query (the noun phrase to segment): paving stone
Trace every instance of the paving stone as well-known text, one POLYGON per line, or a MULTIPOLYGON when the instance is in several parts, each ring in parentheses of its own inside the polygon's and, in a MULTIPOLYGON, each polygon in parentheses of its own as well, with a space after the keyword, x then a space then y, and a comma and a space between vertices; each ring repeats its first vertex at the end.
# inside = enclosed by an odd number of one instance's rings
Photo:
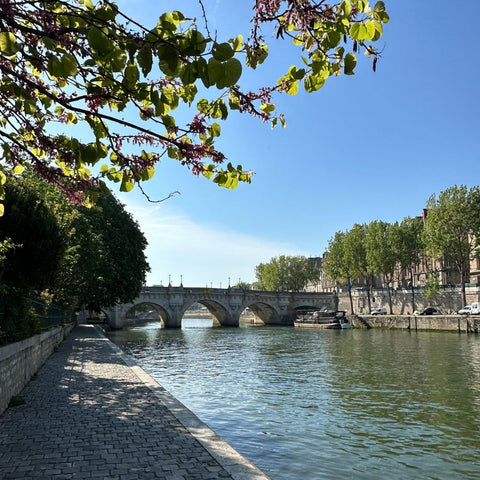
MULTIPOLYGON (((228 463, 223 464, 220 457, 205 447, 174 415, 160 399, 157 391, 162 389, 144 374, 127 365, 119 352, 89 324, 76 327, 68 338, 63 342, 21 394, 27 403, 17 407, 7 409, 0 418, 0 479, 22 479, 41 478, 50 480, 103 478, 123 480, 151 479, 180 480, 200 480, 235 479, 235 473, 230 473, 228 463)), ((252 466, 252 475, 241 479, 269 480, 252 466)))

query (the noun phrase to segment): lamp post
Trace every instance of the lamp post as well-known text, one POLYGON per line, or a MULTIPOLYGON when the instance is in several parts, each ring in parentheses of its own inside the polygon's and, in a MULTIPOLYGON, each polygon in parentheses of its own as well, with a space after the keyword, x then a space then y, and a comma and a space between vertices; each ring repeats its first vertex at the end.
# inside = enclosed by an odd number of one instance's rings
POLYGON ((169 288, 171 285, 171 274, 169 274, 169 288))
POLYGON ((181 279, 180 286, 183 286, 183 275, 180 275, 180 281, 181 279))

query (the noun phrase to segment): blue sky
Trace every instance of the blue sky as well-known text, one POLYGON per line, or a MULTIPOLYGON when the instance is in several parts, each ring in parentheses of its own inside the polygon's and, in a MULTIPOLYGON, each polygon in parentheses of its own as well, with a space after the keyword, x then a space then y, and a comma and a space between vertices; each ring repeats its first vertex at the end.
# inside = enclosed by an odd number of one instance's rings
MULTIPOLYGON (((385 0, 390 19, 379 44, 384 50, 375 74, 368 59, 361 58, 355 75, 329 79, 325 87, 314 94, 284 95, 275 99, 278 111, 286 114, 287 128, 271 130, 270 125, 234 113, 222 125, 222 137, 217 145, 233 164, 241 164, 255 172, 252 185, 241 185, 234 191, 219 188, 205 179, 195 177, 170 159, 158 166, 154 179, 144 187, 151 197, 161 198, 176 190, 182 193, 158 205, 149 204, 138 192, 118 196, 139 223, 149 242, 147 253, 152 270, 147 279, 147 284, 179 284, 181 277, 186 286, 226 286, 239 280, 253 282, 255 266, 279 255, 321 256, 336 231, 350 229, 353 224, 381 220, 392 222, 420 214, 429 196, 456 184, 478 185, 480 124, 479 113, 480 56, 477 45, 477 20, 480 16, 480 1, 385 0)), ((252 3, 248 0, 205 0, 211 31, 217 30, 219 39, 225 40, 238 34, 248 35, 252 3)), ((249 74, 239 83, 246 89, 275 82, 295 60, 290 45, 271 39, 271 56, 266 65, 249 74)), ((170 2, 145 0, 132 2, 121 0, 118 4, 145 25, 153 25, 160 13, 174 8, 189 16, 199 14, 196 0, 170 2)))

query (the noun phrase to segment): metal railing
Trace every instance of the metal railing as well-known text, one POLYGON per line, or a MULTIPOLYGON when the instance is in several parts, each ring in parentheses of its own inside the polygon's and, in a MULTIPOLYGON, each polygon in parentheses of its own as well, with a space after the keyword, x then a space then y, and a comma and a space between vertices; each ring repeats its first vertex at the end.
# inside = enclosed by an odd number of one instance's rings
POLYGON ((40 324, 40 328, 43 330, 75 321, 76 315, 73 308, 60 306, 53 303, 47 303, 38 299, 30 299, 40 324))

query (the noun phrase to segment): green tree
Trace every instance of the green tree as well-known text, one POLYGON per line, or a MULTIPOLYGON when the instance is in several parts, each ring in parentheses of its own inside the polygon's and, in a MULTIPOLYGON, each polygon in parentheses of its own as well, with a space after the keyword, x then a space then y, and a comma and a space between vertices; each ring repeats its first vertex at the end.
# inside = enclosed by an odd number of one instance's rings
POLYGON ((136 297, 145 279, 145 274, 149 268, 144 253, 146 241, 137 224, 112 194, 102 194, 93 208, 75 207, 65 196, 52 186, 28 171, 19 178, 12 179, 8 177, 5 185, 7 194, 5 214, 0 217, 0 237, 7 239, 0 246, 0 273, 2 282, 0 308, 5 310, 4 320, 0 326, 0 337, 17 340, 36 332, 38 327, 29 297, 47 295, 50 301, 72 307, 90 303, 94 307, 114 305, 117 301, 127 302, 136 297))
POLYGON ((74 302, 80 305, 85 304, 98 311, 102 307, 109 307, 119 302, 124 303, 132 301, 138 294, 145 281, 145 276, 149 268, 144 251, 147 245, 146 240, 138 225, 115 197, 111 194, 101 194, 95 207, 90 208, 80 207, 72 223, 67 253, 62 264, 62 268, 56 283, 56 295, 64 301, 74 302))
POLYGON ((390 314, 393 313, 391 290, 397 260, 393 246, 392 240, 393 230, 391 225, 383 221, 372 221, 366 227, 365 245, 367 268, 368 273, 374 276, 381 275, 387 288, 390 314))
POLYGON ((294 95, 302 82, 307 93, 319 90, 330 76, 353 75, 357 61, 356 53, 360 48, 372 59, 374 70, 380 54, 374 45, 383 35, 383 26, 389 19, 382 0, 371 6, 367 0, 344 0, 331 3, 256 0, 250 39, 234 35, 223 42, 210 34, 206 18, 204 31, 200 30, 195 20, 175 11, 164 13, 151 28, 138 24, 109 0, 39 1, 12 0, 0 3, 0 137, 1 141, 0 194, 2 198, 6 170, 20 171, 22 165, 31 164, 37 173, 69 194, 70 198, 78 202, 95 200, 94 190, 105 179, 120 183, 120 191, 129 191, 136 185, 151 178, 163 156, 176 160, 198 175, 202 175, 227 188, 234 188, 239 181, 250 182, 252 174, 240 165, 224 164, 226 156, 215 148, 215 142, 221 133, 220 120, 225 120, 231 110, 251 114, 271 123, 284 125, 284 117, 276 112, 272 96, 278 91, 294 95), (255 69, 268 58, 267 32, 261 30, 273 26, 276 38, 290 40, 301 49, 301 67, 292 65, 276 84, 253 92, 243 92, 239 85, 245 67, 255 69), (181 105, 194 108, 191 120, 179 124, 181 105), (127 120, 126 112, 137 114, 137 120, 127 120))
POLYGON ((462 287, 462 296, 465 305, 466 301, 465 283, 469 272, 471 258, 476 251, 476 244, 479 232, 478 227, 479 221, 477 215, 479 195, 478 186, 468 190, 465 185, 451 187, 441 192, 438 196, 432 195, 427 202, 427 216, 424 228, 424 240, 427 253, 438 260, 442 260, 444 265, 451 262, 458 273, 462 287))
POLYGON ((401 223, 395 222, 390 228, 392 246, 395 252, 395 257, 400 266, 401 272, 408 272, 409 278, 409 284, 411 288, 412 304, 412 312, 416 311, 415 295, 414 269, 420 263, 424 247, 422 240, 423 222, 421 218, 417 217, 405 217, 401 223))
MULTIPOLYGON (((355 224, 346 234, 344 240, 345 262, 352 279, 363 279, 366 284, 368 307, 371 311, 371 289, 372 281, 370 273, 368 271, 368 267, 366 253, 366 224, 355 224)), ((353 310, 353 302, 352 305, 352 314, 353 310)))
POLYGON ((59 264, 66 247, 66 241, 60 224, 54 212, 42 194, 40 181, 34 175, 24 175, 20 178, 8 178, 5 186, 8 193, 6 200, 7 211, 0 219, 0 238, 9 239, 12 247, 6 252, 3 262, 3 272, 2 279, 5 283, 24 290, 26 295, 30 292, 43 290, 51 286, 57 272, 59 264))
POLYGON ((282 256, 272 258, 267 264, 259 264, 256 268, 257 285, 259 289, 266 290, 299 291, 304 289, 308 283, 318 281, 320 272, 305 256, 290 256, 280 255, 282 256))
POLYGON ((3 241, 0 251, 1 284, 0 293, 0 310, 3 314, 0 318, 0 343, 16 341, 37 333, 40 327, 37 316, 32 307, 31 298, 50 288, 57 273, 66 245, 64 233, 54 212, 42 194, 41 182, 32 174, 25 174, 19 179, 8 176, 5 183, 7 193, 6 204, 6 214, 0 217, 0 238, 9 239, 3 241))
POLYGON ((347 263, 345 255, 345 246, 344 242, 346 234, 347 233, 338 231, 330 240, 327 251, 325 253, 325 260, 322 266, 323 272, 332 280, 337 283, 337 289, 340 284, 347 284, 350 303, 351 313, 354 314, 354 308, 352 294, 352 273, 349 269, 350 265, 347 263))

